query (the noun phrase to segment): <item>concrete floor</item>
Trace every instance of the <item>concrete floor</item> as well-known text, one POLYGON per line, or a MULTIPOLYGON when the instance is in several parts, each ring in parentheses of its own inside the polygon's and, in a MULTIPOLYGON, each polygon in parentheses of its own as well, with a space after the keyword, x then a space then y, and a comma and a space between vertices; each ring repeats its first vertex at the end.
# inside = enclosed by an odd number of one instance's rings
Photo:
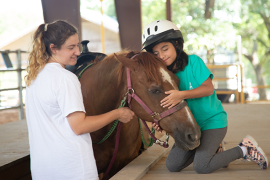
MULTIPOLYGON (((220 179, 228 179, 232 180, 236 179, 251 180, 255 179, 266 180, 270 180, 270 167, 266 170, 261 170, 257 164, 252 162, 241 162, 241 159, 230 163, 228 168, 222 168, 210 174, 197 174, 194 170, 192 164, 188 167, 180 172, 173 173, 168 171, 165 165, 166 158, 169 150, 166 152, 160 147, 154 147, 152 152, 152 146, 149 150, 137 158, 112 178, 113 180, 128 179, 157 180, 177 180, 181 179, 188 180, 193 180, 197 179, 201 180, 220 179), (148 162, 146 158, 152 156, 151 153, 157 155, 160 150, 160 155, 159 160, 148 162), (141 170, 144 165, 145 169, 141 170)), ((270 104, 223 104, 224 108, 228 115, 228 122, 229 120, 228 131, 225 140, 225 148, 228 149, 237 146, 244 136, 248 134, 254 137, 269 159, 270 161, 270 104)), ((170 145, 174 144, 170 141, 170 145)))
MULTIPOLYGON (((251 180, 255 179, 266 180, 270 180, 270 167, 266 170, 260 170, 257 164, 250 162, 241 162, 237 160, 231 163, 227 169, 223 168, 210 174, 197 174, 193 169, 192 165, 180 172, 172 173, 167 170, 165 165, 166 157, 171 148, 165 149, 155 145, 146 150, 146 151, 113 177, 110 179, 115 180, 142 179, 143 180, 153 179, 158 180, 191 179, 189 180, 198 179, 228 179, 232 180, 237 179, 247 179, 251 180)), ((227 150, 237 145, 245 135, 249 134, 255 138, 270 160, 270 104, 224 104, 224 109, 227 111, 229 124, 227 134, 225 138, 225 146, 227 150)), ((29 150, 26 121, 21 121, 9 123, 0 126, 0 177, 2 172, 12 164, 19 163, 29 156, 29 150)), ((170 148, 173 144, 173 138, 169 139, 170 148)), ((24 167, 24 164, 20 169, 24 167)))
POLYGON ((21 121, 12 122, 4 124, 0 126, 0 170, 6 165, 24 157, 29 156, 30 151, 29 150, 28 134, 27 125, 25 120, 21 120, 21 121))

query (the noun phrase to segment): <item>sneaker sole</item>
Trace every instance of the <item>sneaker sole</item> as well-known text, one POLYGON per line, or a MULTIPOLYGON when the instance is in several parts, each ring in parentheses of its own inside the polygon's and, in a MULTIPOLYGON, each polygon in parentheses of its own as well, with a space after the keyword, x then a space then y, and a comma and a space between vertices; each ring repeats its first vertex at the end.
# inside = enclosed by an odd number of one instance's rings
POLYGON ((245 137, 250 139, 250 140, 261 154, 264 156, 266 163, 266 168, 260 166, 260 164, 257 165, 259 165, 261 169, 267 169, 268 167, 268 159, 266 155, 262 149, 260 148, 262 147, 258 147, 258 143, 257 142, 252 136, 248 135, 245 137))
POLYGON ((263 169, 267 169, 268 167, 268 159, 264 152, 261 148, 262 147, 258 147, 257 150, 264 156, 266 163, 266 168, 260 166, 262 170, 263 169))
POLYGON ((258 144, 256 140, 251 136, 250 135, 246 135, 245 138, 251 139, 250 140, 256 148, 258 148, 258 144))

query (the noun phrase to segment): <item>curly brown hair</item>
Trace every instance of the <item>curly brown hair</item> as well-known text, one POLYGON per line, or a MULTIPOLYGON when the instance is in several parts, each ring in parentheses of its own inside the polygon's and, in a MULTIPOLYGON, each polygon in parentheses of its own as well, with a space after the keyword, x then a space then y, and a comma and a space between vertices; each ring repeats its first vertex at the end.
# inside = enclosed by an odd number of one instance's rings
POLYGON ((26 86, 30 86, 31 82, 36 79, 36 78, 38 74, 44 67, 47 62, 48 58, 52 56, 52 52, 50 48, 51 43, 52 44, 54 45, 56 49, 61 49, 61 47, 69 37, 73 35, 78 33, 77 29, 72 25, 64 21, 58 20, 45 26, 45 24, 41 24, 34 33, 32 45, 32 49, 29 55, 27 68, 26 67, 27 74, 24 78, 25 80, 26 86))

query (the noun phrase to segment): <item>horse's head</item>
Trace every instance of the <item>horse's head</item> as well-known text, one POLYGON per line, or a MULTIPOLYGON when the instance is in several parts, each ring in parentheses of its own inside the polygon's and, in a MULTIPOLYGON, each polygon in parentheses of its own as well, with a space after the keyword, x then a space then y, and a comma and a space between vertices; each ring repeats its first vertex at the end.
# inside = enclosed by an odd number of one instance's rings
MULTIPOLYGON (((121 76, 122 81, 127 81, 127 77, 125 74, 125 67, 129 68, 130 70, 132 87, 134 91, 151 110, 158 113, 161 113, 167 110, 169 108, 164 108, 160 106, 160 101, 167 96, 164 92, 171 90, 178 90, 179 80, 176 75, 169 71, 163 61, 154 55, 150 53, 146 52, 142 52, 136 55, 136 57, 132 59, 129 58, 135 54, 132 52, 126 55, 120 54, 114 56, 124 65, 120 69, 121 76)), ((172 136, 175 140, 176 146, 184 150, 191 150, 199 146, 200 142, 200 138, 201 134, 200 129, 187 105, 185 107, 166 117, 159 122, 160 127, 172 136)), ((132 108, 136 115, 142 119, 151 122, 155 121, 153 119, 139 103, 132 99, 131 104, 132 108)))

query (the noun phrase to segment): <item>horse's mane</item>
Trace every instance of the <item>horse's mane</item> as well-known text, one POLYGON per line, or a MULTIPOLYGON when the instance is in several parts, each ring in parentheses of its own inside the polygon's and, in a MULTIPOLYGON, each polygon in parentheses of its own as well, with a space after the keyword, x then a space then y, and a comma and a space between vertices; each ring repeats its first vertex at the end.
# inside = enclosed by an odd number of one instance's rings
MULTIPOLYGON (((117 70, 118 78, 118 85, 120 84, 122 77, 124 70, 125 72, 125 66, 117 59, 119 58, 123 58, 127 59, 124 61, 135 61, 143 68, 146 75, 148 81, 154 81, 158 83, 159 83, 158 75, 159 69, 162 66, 166 67, 166 66, 162 59, 159 58, 153 54, 148 52, 135 52, 126 50, 122 50, 122 51, 108 55, 105 59, 100 62, 101 63, 111 63, 116 61, 120 62, 117 70), (134 59, 129 59, 134 56, 135 55, 134 59)), ((95 63, 98 63, 98 61, 95 61, 95 63)))

